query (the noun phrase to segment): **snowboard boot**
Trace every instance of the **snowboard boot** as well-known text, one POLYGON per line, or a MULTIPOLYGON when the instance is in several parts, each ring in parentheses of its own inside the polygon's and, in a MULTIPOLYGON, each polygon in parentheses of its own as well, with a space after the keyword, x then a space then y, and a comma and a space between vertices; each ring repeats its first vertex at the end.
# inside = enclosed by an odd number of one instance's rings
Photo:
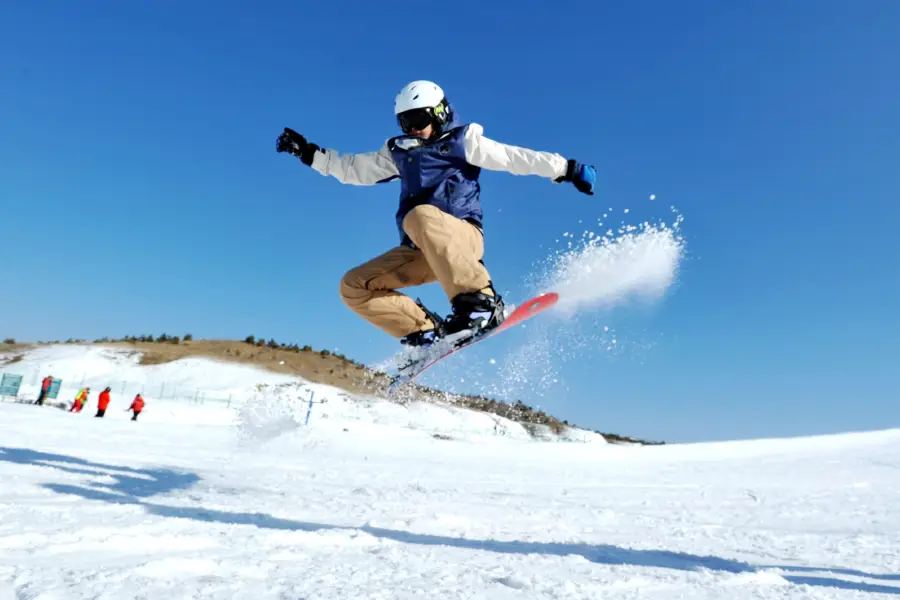
POLYGON ((402 338, 400 341, 402 345, 413 347, 422 347, 432 345, 439 337, 436 328, 426 330, 413 332, 402 338))
POLYGON ((501 324, 505 319, 504 304, 502 298, 495 293, 492 284, 488 287, 476 292, 462 293, 453 298, 451 302, 453 311, 444 322, 444 335, 451 335, 466 330, 470 330, 472 335, 478 335, 493 329, 501 324))
POLYGON ((413 332, 400 339, 402 345, 413 347, 426 347, 431 345, 444 336, 444 321, 436 314, 423 305, 417 298, 417 304, 425 313, 433 325, 431 329, 422 330, 413 332))

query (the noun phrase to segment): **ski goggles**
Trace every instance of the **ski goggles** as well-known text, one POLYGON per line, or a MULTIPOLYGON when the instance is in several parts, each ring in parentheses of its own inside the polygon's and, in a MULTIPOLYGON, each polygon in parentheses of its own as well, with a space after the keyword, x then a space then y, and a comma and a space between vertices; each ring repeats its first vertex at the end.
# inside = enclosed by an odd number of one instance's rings
POLYGON ((397 120, 400 127, 404 133, 408 133, 413 130, 420 131, 424 129, 434 121, 434 116, 431 108, 425 107, 406 111, 397 115, 397 120))

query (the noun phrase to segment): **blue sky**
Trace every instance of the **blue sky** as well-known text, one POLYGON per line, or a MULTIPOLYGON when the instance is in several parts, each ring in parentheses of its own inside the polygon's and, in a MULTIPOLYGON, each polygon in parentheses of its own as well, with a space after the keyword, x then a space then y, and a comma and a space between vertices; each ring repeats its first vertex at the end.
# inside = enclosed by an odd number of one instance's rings
MULTIPOLYGON (((900 208, 900 77, 900 4, 892 0, 737 3, 715 1, 604 3, 456 3, 444 13, 429 5, 408 3, 154 2, 21 2, 0 4, 0 218, 5 250, 0 261, 0 336, 29 340, 192 332, 198 338, 242 338, 250 334, 334 349, 369 363, 388 357, 397 344, 345 309, 336 292, 342 272, 397 243, 393 222, 398 186, 345 187, 274 151, 274 139, 288 125, 320 145, 348 152, 375 150, 396 131, 391 105, 396 91, 411 79, 434 79, 445 89, 462 118, 482 123, 489 137, 594 163, 600 174, 595 197, 533 178, 486 172, 482 177, 489 266, 497 284, 516 299, 528 274, 563 232, 595 220, 608 208, 632 208, 636 217, 666 217, 669 204, 683 213, 688 255, 673 292, 656 306, 584 315, 583 324, 610 323, 623 339, 653 339, 652 349, 616 356, 590 346, 556 367, 563 386, 521 399, 583 426, 671 441, 805 434, 900 425, 897 368, 900 346, 900 208)), ((486 343, 465 360, 445 365, 434 381, 464 378, 463 362, 501 356, 529 342, 524 330, 486 343)), ((447 304, 434 287, 412 291, 445 313, 447 304)))

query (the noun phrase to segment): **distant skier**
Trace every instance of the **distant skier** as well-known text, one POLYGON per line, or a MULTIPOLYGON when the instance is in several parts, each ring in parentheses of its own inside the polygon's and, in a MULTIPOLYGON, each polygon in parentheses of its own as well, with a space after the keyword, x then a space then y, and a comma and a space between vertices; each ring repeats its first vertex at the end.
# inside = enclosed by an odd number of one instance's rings
POLYGON ((110 393, 111 389, 110 387, 106 387, 103 392, 100 393, 98 399, 98 410, 94 417, 103 418, 110 402, 110 393))
POLYGON ((85 387, 79 391, 75 398, 72 406, 69 410, 69 412, 75 412, 80 413, 87 402, 89 397, 90 389, 89 387, 85 387))
POLYGON ((300 134, 287 127, 277 140, 276 151, 292 154, 324 176, 331 175, 344 184, 372 185, 400 178, 400 201, 395 217, 401 244, 344 274, 339 290, 344 303, 357 314, 407 346, 427 346, 444 336, 466 330, 491 329, 502 323, 504 305, 485 266, 479 179, 481 169, 504 171, 518 175, 537 175, 558 182, 572 182, 580 192, 592 195, 596 179, 595 169, 559 155, 506 145, 483 136, 481 124, 461 122, 439 86, 429 81, 414 81, 405 86, 395 98, 394 111, 403 135, 390 138, 378 152, 344 155, 309 142, 300 134), (445 320, 395 289, 439 281, 453 309, 445 320))
POLYGON ((49 392, 51 385, 52 387, 53 377, 49 375, 42 380, 42 384, 39 396, 34 403, 38 405, 43 405, 45 399, 49 392))
POLYGON ((137 394, 135 398, 132 403, 126 411, 132 411, 134 412, 133 416, 131 420, 136 421, 138 416, 142 411, 144 407, 145 402, 141 395, 142 394, 137 394))

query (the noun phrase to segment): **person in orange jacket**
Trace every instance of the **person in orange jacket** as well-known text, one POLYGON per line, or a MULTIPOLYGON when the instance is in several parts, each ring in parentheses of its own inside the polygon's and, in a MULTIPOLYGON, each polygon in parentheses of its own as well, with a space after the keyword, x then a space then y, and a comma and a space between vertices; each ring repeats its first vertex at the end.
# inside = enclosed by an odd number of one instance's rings
POLYGON ((49 391, 53 381, 53 377, 49 375, 42 380, 42 384, 40 393, 38 399, 33 403, 39 405, 43 405, 44 400, 49 391))
POLYGON ((110 401, 110 394, 111 388, 107 386, 104 391, 99 394, 98 401, 98 409, 97 413, 94 417, 103 417, 108 406, 110 401))
POLYGON ((69 411, 70 412, 81 412, 84 406, 88 400, 90 390, 89 386, 80 390, 76 396, 73 404, 69 411))
POLYGON ((136 421, 138 416, 143 409, 145 402, 141 395, 142 394, 137 394, 133 401, 131 405, 126 411, 133 410, 134 414, 131 420, 136 421))

